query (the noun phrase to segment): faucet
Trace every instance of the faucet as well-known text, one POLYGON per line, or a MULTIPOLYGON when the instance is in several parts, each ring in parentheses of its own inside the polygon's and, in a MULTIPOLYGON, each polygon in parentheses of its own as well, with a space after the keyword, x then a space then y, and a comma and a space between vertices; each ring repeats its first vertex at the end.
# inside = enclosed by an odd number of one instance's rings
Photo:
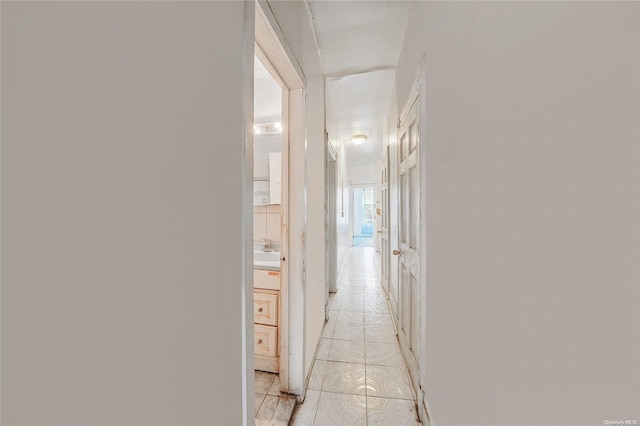
POLYGON ((263 251, 266 252, 274 252, 278 251, 274 248, 272 244, 272 240, 267 238, 263 238, 264 242, 263 251))

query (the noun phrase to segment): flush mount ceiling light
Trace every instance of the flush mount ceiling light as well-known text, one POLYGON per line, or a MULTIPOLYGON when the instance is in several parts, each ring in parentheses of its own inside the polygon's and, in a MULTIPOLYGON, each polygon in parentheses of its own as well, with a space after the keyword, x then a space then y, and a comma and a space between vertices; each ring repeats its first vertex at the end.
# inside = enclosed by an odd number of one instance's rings
POLYGON ((352 135, 351 141, 356 145, 360 145, 364 143, 367 139, 367 136, 365 135, 354 135, 353 137, 352 135))
POLYGON ((272 134, 278 134, 282 133, 283 126, 281 122, 274 122, 270 123, 254 124, 254 133, 257 134, 269 135, 272 134))

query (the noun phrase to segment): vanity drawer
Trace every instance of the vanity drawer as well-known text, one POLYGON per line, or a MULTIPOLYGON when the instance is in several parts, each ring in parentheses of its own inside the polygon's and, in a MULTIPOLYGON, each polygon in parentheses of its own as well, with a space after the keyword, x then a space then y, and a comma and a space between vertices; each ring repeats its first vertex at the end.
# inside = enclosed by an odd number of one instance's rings
POLYGON ((267 326, 255 324, 254 327, 254 350, 256 354, 271 356, 277 356, 277 327, 271 326, 267 326))
POLYGON ((274 326, 278 325, 278 295, 269 293, 254 292, 254 323, 274 326))
POLYGON ((280 271, 254 270, 254 288, 258 288, 276 290, 280 290, 280 271))

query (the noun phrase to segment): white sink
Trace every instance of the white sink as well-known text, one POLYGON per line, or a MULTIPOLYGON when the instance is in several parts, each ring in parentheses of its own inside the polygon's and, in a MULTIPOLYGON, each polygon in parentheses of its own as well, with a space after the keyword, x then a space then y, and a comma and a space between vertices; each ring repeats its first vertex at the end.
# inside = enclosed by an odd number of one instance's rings
POLYGON ((281 253, 279 252, 270 252, 258 251, 254 251, 254 262, 258 261, 259 262, 278 262, 280 261, 281 253))
POLYGON ((265 269, 275 271, 279 271, 280 269, 281 252, 266 252, 262 251, 254 250, 254 268, 261 269, 265 269))

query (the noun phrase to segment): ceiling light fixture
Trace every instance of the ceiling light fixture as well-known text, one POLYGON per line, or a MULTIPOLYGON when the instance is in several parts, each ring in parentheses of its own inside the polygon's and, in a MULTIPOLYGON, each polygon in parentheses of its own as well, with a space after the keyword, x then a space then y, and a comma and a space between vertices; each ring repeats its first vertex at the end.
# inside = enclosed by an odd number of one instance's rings
POLYGON ((283 129, 282 122, 271 122, 269 123, 260 123, 254 125, 254 133, 257 134, 268 135, 281 134, 283 129))
POLYGON ((356 145, 360 145, 364 143, 367 139, 367 136, 365 135, 354 135, 353 137, 352 135, 351 141, 356 145))

